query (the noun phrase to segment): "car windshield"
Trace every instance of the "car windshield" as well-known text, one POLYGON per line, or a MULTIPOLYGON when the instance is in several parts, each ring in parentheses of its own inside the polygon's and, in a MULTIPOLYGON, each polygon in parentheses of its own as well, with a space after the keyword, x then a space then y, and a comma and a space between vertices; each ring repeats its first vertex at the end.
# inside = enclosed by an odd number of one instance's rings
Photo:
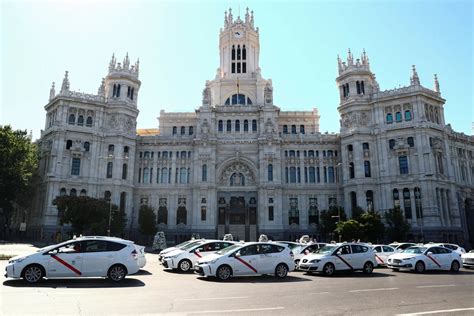
POLYGON ((184 250, 188 250, 195 246, 200 244, 204 242, 202 241, 196 241, 192 242, 180 248, 180 249, 184 250))
POLYGON ((277 243, 279 243, 287 245, 290 249, 291 250, 293 250, 298 247, 300 247, 302 246, 296 243, 285 241, 277 241, 277 243))
POLYGON ((182 248, 187 245, 194 242, 197 242, 193 240, 194 241, 189 240, 187 241, 186 241, 175 246, 175 248, 182 248))
POLYGON ((220 255, 224 255, 233 251, 241 247, 243 245, 232 245, 230 246, 225 248, 221 250, 216 252, 216 254, 220 255))
POLYGON ((420 254, 426 251, 427 247, 411 247, 401 251, 404 253, 420 254))
POLYGON ((318 250, 314 251, 314 253, 324 254, 329 253, 330 253, 338 247, 334 245, 328 245, 323 247, 318 250))

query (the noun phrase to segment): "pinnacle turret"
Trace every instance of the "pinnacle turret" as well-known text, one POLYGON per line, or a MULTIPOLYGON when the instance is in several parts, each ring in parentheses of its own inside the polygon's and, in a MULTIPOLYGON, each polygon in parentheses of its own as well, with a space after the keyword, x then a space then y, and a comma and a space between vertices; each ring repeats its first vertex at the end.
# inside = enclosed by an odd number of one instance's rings
POLYGON ((130 66, 130 61, 129 57, 127 53, 123 60, 123 63, 117 63, 117 61, 114 54, 112 56, 108 69, 109 75, 113 73, 125 73, 131 75, 136 78, 138 78, 139 74, 139 62, 138 58, 135 64, 130 66))
POLYGON ((369 71, 370 73, 370 68, 369 59, 364 49, 362 53, 360 58, 355 59, 355 63, 353 54, 349 48, 348 50, 347 57, 346 61, 342 61, 342 60, 338 54, 337 58, 339 75, 341 75, 346 72, 348 72, 354 70, 360 70, 369 71))
POLYGON ((52 86, 50 90, 50 94, 49 99, 50 101, 54 98, 56 94, 55 89, 55 82, 52 82, 52 86))
POLYGON ((224 30, 229 30, 227 29, 232 28, 235 26, 240 25, 250 29, 255 30, 254 25, 254 15, 253 11, 249 11, 249 8, 246 8, 246 12, 243 21, 240 16, 239 14, 235 20, 234 19, 231 8, 229 8, 228 11, 225 11, 224 16, 224 30))
POLYGON ((410 84, 413 86, 419 86, 420 84, 420 80, 418 75, 416 69, 415 65, 412 65, 412 75, 410 79, 410 84))
POLYGON ((67 94, 65 93, 69 92, 70 87, 70 83, 68 77, 68 71, 65 71, 65 76, 63 80, 60 92, 60 94, 67 94))
POLYGON ((438 93, 439 95, 440 93, 440 89, 439 82, 437 76, 437 74, 434 74, 434 91, 438 93))

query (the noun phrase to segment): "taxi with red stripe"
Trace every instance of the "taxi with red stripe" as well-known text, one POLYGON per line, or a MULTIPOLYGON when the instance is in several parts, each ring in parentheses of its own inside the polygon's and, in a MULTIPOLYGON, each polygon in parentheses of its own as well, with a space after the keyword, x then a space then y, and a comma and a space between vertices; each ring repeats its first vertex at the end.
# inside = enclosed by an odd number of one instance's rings
POLYGON ((360 270, 367 274, 372 273, 374 268, 377 264, 373 250, 368 244, 360 243, 337 243, 333 244, 329 244, 316 251, 315 253, 308 254, 302 257, 299 263, 299 270, 305 271, 311 273, 316 272, 320 272, 327 276, 331 276, 337 271, 351 271, 360 270))
POLYGON ((446 270, 454 272, 458 272, 461 266, 461 256, 459 253, 443 247, 437 246, 416 246, 405 249, 400 253, 398 253, 389 256, 387 263, 387 267, 395 271, 404 270, 409 270, 421 273, 427 270, 446 270))
POLYGON ((394 248, 388 245, 378 244, 374 244, 376 245, 371 245, 372 249, 373 249, 376 260, 379 266, 386 266, 387 264, 388 257, 393 254, 397 252, 394 248))
POLYGON ((10 278, 21 278, 30 283, 35 283, 45 278, 102 277, 107 277, 113 281, 118 282, 124 279, 127 274, 134 274, 140 270, 139 255, 136 245, 131 241, 113 237, 93 236, 91 237, 81 237, 58 244, 39 249, 36 253, 24 256, 18 256, 10 259, 6 267, 5 277, 10 278))
POLYGON ((289 272, 295 270, 294 258, 293 253, 287 245, 274 242, 248 242, 233 245, 214 254, 199 259, 195 268, 195 272, 206 277, 215 277, 221 281, 225 281, 232 277, 243 276, 250 276, 267 274, 271 274, 281 278, 285 278, 289 272))
POLYGON ((187 272, 193 269, 197 261, 201 258, 214 253, 235 244, 236 243, 232 241, 212 240, 200 240, 194 243, 191 243, 168 253, 163 256, 161 262, 165 269, 175 269, 181 272, 187 272))

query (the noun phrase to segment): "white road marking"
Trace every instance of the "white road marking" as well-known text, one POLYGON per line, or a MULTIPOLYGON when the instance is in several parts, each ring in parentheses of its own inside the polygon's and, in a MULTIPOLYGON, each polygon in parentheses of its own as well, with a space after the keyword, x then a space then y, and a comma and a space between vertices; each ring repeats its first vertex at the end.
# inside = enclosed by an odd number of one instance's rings
POLYGON ((354 290, 348 291, 352 293, 357 292, 364 292, 375 291, 379 291, 396 290, 400 288, 378 288, 376 289, 368 289, 354 290))
POLYGON ((397 314, 397 316, 401 316, 420 315, 424 315, 433 314, 446 313, 457 312, 474 310, 474 307, 470 307, 472 308, 463 308, 447 310, 438 310, 422 312, 413 313, 401 314, 397 314))
POLYGON ((270 307, 268 308, 263 308, 243 309, 223 310, 214 310, 202 311, 188 312, 191 314, 201 314, 220 313, 232 313, 251 312, 269 311, 278 310, 282 310, 285 308, 283 307, 270 307))
POLYGON ((312 293, 307 293, 311 295, 325 294, 329 294, 331 292, 314 292, 312 293))
POLYGON ((218 297, 200 298, 191 298, 175 299, 175 301, 192 301, 209 300, 219 300, 236 299, 241 299, 250 298, 247 296, 241 296, 239 297, 218 297))
POLYGON ((431 285, 421 286, 417 286, 417 288, 431 288, 446 287, 453 287, 457 285, 454 284, 451 284, 447 285, 431 285))

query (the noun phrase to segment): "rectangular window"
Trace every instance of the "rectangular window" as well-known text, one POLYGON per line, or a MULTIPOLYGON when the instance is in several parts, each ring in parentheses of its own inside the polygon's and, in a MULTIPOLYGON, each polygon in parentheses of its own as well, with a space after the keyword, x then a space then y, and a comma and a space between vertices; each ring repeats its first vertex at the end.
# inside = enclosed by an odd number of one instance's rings
POLYGON ((71 173, 71 175, 80 175, 80 167, 81 159, 79 158, 72 158, 71 173))
POLYGON ((365 177, 371 177, 371 174, 370 161, 364 161, 364 167, 365 173, 365 177))
POLYGON ((206 206, 201 206, 201 221, 206 221, 207 210, 206 206))
POLYGON ((299 224, 299 218, 298 201, 296 197, 292 197, 294 198, 290 198, 290 202, 289 219, 289 224, 299 224))
POLYGON ((290 183, 296 183, 296 168, 294 167, 290 167, 290 183))
POLYGON ((269 206, 268 209, 268 219, 269 221, 273 221, 274 219, 274 206, 269 206))
POLYGON ((399 162, 400 174, 407 174, 409 173, 408 164, 407 156, 399 156, 399 162))

